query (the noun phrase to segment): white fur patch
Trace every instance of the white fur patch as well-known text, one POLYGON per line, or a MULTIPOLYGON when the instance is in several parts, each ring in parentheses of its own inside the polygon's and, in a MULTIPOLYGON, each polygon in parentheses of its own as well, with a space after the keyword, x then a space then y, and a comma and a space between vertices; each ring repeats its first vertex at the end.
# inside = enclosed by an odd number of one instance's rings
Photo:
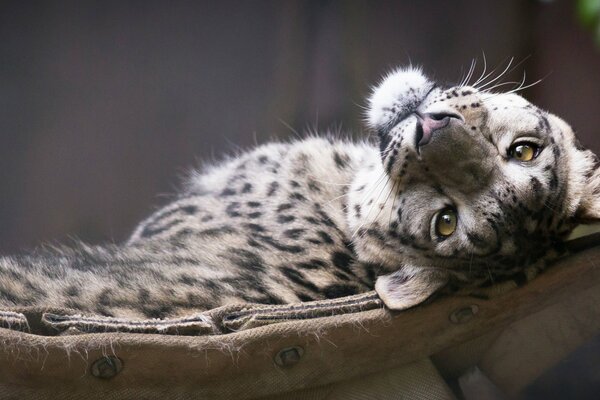
POLYGON ((383 78, 380 84, 375 87, 368 101, 369 107, 367 114, 367 122, 369 126, 375 129, 379 129, 384 127, 391 128, 390 124, 394 122, 399 114, 405 112, 408 108, 415 107, 421 102, 434 85, 433 82, 429 81, 423 74, 420 68, 412 67, 405 67, 396 69, 383 78))

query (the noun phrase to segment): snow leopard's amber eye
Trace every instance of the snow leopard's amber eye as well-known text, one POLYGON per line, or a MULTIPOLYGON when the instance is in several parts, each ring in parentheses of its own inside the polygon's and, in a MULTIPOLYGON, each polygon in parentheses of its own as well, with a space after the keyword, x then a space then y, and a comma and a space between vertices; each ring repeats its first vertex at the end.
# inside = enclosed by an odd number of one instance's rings
POLYGON ((457 225, 457 215, 455 210, 451 208, 445 208, 437 214, 436 218, 435 225, 436 234, 441 237, 447 237, 454 233, 456 229, 457 225))
POLYGON ((522 142, 520 143, 514 143, 509 149, 508 153, 510 157, 519 161, 527 162, 532 160, 538 156, 540 149, 540 147, 533 143, 527 142, 522 142))

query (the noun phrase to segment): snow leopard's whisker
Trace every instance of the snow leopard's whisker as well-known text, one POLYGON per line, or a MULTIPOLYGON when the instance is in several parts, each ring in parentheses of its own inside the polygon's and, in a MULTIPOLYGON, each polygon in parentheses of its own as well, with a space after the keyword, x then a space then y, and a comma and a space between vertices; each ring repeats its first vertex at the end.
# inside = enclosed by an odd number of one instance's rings
POLYGON ((463 86, 463 83, 465 79, 466 75, 465 76, 465 71, 461 65, 461 70, 459 79, 457 81, 457 86, 463 86))
POLYGON ((325 181, 323 180, 317 179, 311 176, 312 177, 310 178, 316 182, 323 183, 328 185, 339 186, 344 186, 348 187, 353 185, 352 184, 342 183, 338 183, 325 181))
POLYGON ((482 91, 484 93, 492 93, 492 89, 493 90, 499 87, 507 85, 515 85, 515 87, 519 87, 517 86, 521 84, 520 80, 519 82, 515 81, 510 81, 506 82, 502 82, 495 85, 482 91))
POLYGON ((487 101, 491 99, 501 95, 505 95, 515 93, 519 91, 524 90, 531 87, 536 85, 543 81, 544 78, 542 78, 530 84, 524 86, 520 86, 516 88, 506 92, 503 92, 495 93, 485 98, 482 98, 483 101, 487 101))
MULTIPOLYGON (((517 86, 514 87, 517 88, 521 86, 525 83, 526 79, 526 71, 523 71, 523 77, 519 82, 515 82, 513 83, 517 86)), ((484 89, 483 92, 487 93, 491 93, 491 89, 492 90, 495 88, 503 85, 503 83, 499 83, 490 88, 484 89)), ((508 83, 506 84, 512 83, 514 82, 506 82, 508 83)), ((505 93, 507 92, 503 92, 501 93, 505 93)))
MULTIPOLYGON (((384 207, 378 207, 380 208, 378 212, 372 222, 371 225, 376 222, 377 219, 385 207, 385 204, 387 204, 390 197, 392 193, 397 182, 396 179, 391 189, 392 190, 389 190, 388 194, 385 199, 383 203, 384 207)), ((391 176, 389 180, 388 178, 388 183, 391 178, 391 176)), ((387 188, 387 184, 386 182, 386 186, 387 188)))
POLYGON ((483 78, 484 77, 487 70, 487 60, 485 56, 485 54, 482 50, 483 61, 484 65, 483 66, 483 70, 480 76, 479 77, 472 86, 476 86, 483 78))
POLYGON ((482 101, 487 101, 491 99, 501 95, 505 95, 515 93, 519 91, 524 90, 531 87, 536 85, 543 81, 546 78, 544 77, 532 83, 527 85, 521 84, 516 88, 510 90, 506 92, 491 93, 490 95, 486 97, 482 97, 482 101))
MULTIPOLYGON (((509 74, 521 65, 527 60, 530 58, 530 55, 528 55, 525 57, 519 62, 513 65, 513 67, 506 73, 509 74)), ((524 73, 525 75, 525 71, 524 69, 524 73)))
MULTIPOLYGON (((459 77, 457 86, 462 86, 462 85, 465 80, 466 76, 464 68, 461 65, 461 68, 460 77, 459 77)), ((472 63, 472 60, 471 61, 472 63)))
POLYGON ((475 67, 476 61, 477 60, 473 59, 471 61, 470 67, 466 74, 461 80, 459 85, 457 85, 461 87, 464 86, 468 83, 471 78, 471 76, 475 67))
POLYGON ((542 78, 530 84, 523 86, 517 88, 505 93, 506 94, 516 93, 517 92, 534 86, 542 82, 545 78, 542 78))
POLYGON ((398 183, 398 187, 394 194, 394 196, 393 200, 391 204, 390 210, 390 214, 388 222, 388 228, 389 230, 391 226, 391 222, 395 207, 398 195, 400 191, 401 184, 400 180, 397 180, 396 183, 398 183))
MULTIPOLYGON (((470 74, 469 77, 465 83, 465 85, 470 85, 471 79, 473 79, 473 76, 475 76, 475 72, 477 69, 477 59, 475 59, 475 61, 473 64, 473 69, 470 74)), ((485 72, 486 66, 485 64, 484 64, 483 68, 485 72)), ((485 62, 485 58, 484 57, 484 62, 485 62)))
POLYGON ((368 193, 364 194, 360 203, 360 206, 363 207, 369 200, 369 198, 375 191, 387 175, 385 172, 382 172, 377 179, 373 185, 370 189, 368 193))
MULTIPOLYGON (((379 180, 378 178, 378 182, 374 187, 374 188, 379 186, 382 182, 386 182, 382 188, 377 197, 370 206, 368 211, 366 215, 365 216, 365 222, 362 223, 356 230, 353 234, 352 237, 354 237, 359 230, 364 226, 367 221, 370 214, 373 209, 373 208, 378 202, 380 197, 383 192, 389 181, 390 177, 388 176, 384 172, 379 180), (386 177, 387 176, 387 179, 381 179, 386 177)), ((361 207, 364 206, 364 201, 362 204, 361 202, 361 207)), ((371 195, 367 195, 366 198, 367 198, 371 195)))
MULTIPOLYGON (((513 67, 504 74, 509 74, 521 65, 527 60, 529 59, 531 55, 528 55, 525 57, 520 61, 512 66, 513 67)), ((485 89, 485 91, 489 91, 491 89, 485 89)))
MULTIPOLYGON (((492 92, 490 91, 494 88, 490 88, 482 91, 482 95, 481 100, 485 102, 496 97, 500 95, 504 95, 508 92, 492 92)), ((516 88, 523 85, 525 77, 521 81, 516 83, 516 88)), ((498 84, 494 86, 501 85, 502 84, 498 84)), ((515 88, 511 89, 512 90, 515 88)))
POLYGON ((491 80, 482 84, 482 85, 477 88, 480 91, 484 90, 486 87, 497 81, 503 77, 507 72, 510 68, 514 60, 514 56, 510 58, 509 62, 505 68, 498 76, 491 80))
MULTIPOLYGON (((393 192, 393 199, 391 203, 390 204, 390 212, 388 222, 388 230, 391 225, 391 218, 393 213, 394 205, 396 197, 397 190, 396 189, 396 185, 398 185, 398 190, 400 186, 400 181, 398 180, 394 180, 392 187, 389 194, 383 204, 387 204, 389 199, 393 192)), ((384 210, 380 210, 380 212, 382 211, 384 210)))
MULTIPOLYGON (((510 70, 506 71, 506 70, 500 75, 507 75, 509 74, 526 61, 531 56, 526 56, 526 57, 522 59, 522 60, 515 64, 513 66, 510 70)), ((491 88, 486 88, 484 87, 491 83, 494 81, 490 81, 478 89, 484 92, 488 92, 497 86, 495 85, 491 88)), ((525 76, 522 77, 524 78, 520 81, 524 83, 525 83, 525 76)), ((507 69, 510 65, 510 61, 507 67, 507 69)), ((525 71, 523 71, 523 76, 524 74, 525 75, 525 71)), ((511 59, 511 63, 512 61, 514 59, 511 59)), ((502 84, 501 82, 500 85, 502 84)))
POLYGON ((493 68, 490 72, 483 76, 479 79, 473 84, 471 86, 476 89, 480 88, 476 85, 483 84, 484 84, 487 79, 491 77, 504 62, 505 58, 493 68))
POLYGON ((505 76, 508 72, 512 70, 511 66, 514 61, 514 57, 506 58, 509 60, 503 70, 494 77, 493 78, 494 74, 498 68, 502 68, 502 66, 506 59, 499 63, 497 67, 493 71, 488 74, 483 81, 479 83, 478 89, 483 91, 485 87, 499 80, 505 76))
POLYGON ((337 196, 329 200, 322 204, 325 205, 329 205, 333 202, 342 198, 348 195, 348 193, 346 192, 339 196, 337 196))
MULTIPOLYGON (((388 177, 387 178, 384 185, 381 189, 377 197, 373 203, 371 205, 368 212, 365 217, 365 221, 367 221, 369 216, 375 205, 379 205, 379 199, 388 185, 389 182, 391 178, 390 176, 384 173, 383 175, 388 177)), ((365 224, 366 223, 362 223, 355 231, 352 236, 353 239, 357 233, 362 229, 365 224)), ((371 226, 373 222, 369 223, 369 227, 371 226)))
MULTIPOLYGON (((387 175, 385 173, 381 173, 379 177, 369 192, 363 196, 359 205, 361 208, 365 206, 365 202, 367 204, 371 195, 376 189, 384 180, 387 175)), ((371 213, 373 207, 378 200, 381 193, 381 191, 376 201, 374 200, 365 216, 365 221, 371 213)), ((351 238, 353 238, 356 234, 363 226, 366 223, 363 223, 356 229, 351 238)))
POLYGON ((476 69, 477 64, 477 60, 475 59, 473 59, 472 66, 470 70, 468 75, 467 75, 465 84, 468 84, 473 77, 474 74, 476 69))

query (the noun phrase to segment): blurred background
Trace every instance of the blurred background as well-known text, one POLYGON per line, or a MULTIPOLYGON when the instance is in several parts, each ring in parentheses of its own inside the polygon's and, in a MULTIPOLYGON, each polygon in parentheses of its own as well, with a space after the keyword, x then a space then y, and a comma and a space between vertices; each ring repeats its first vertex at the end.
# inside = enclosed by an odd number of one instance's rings
MULTIPOLYGON (((0 219, 0 254, 8 254, 46 242, 64 242, 73 236, 88 242, 123 241, 139 220, 167 201, 188 169, 226 154, 277 138, 289 138, 308 130, 338 130, 359 138, 368 135, 361 124, 362 108, 371 85, 393 67, 410 62, 423 65, 426 71, 441 81, 458 82, 476 57, 481 65, 483 51, 492 66, 504 63, 511 57, 522 62, 511 78, 520 79, 525 69, 529 83, 544 77, 544 82, 523 92, 526 98, 566 119, 576 129, 584 145, 600 153, 600 49, 594 35, 600 36, 596 19, 587 17, 574 1, 503 0, 351 1, 63 1, 45 2, 0 0, 0 219)), ((551 398, 558 381, 549 375, 532 391, 532 398, 551 398)), ((592 385, 581 386, 590 393, 600 389, 597 373, 592 385)), ((562 371, 578 371, 569 364, 562 371)))
POLYGON ((473 0, 451 1, 218 1, 78 1, 68 2, 0 1, 0 253, 5 254, 50 241, 63 241, 72 236, 91 242, 123 241, 137 222, 169 199, 164 195, 175 192, 181 175, 201 162, 218 159, 224 154, 275 138, 287 138, 310 129, 335 129, 360 137, 367 135, 361 123, 362 110, 369 87, 394 66, 414 62, 441 81, 458 82, 475 57, 481 66, 483 51, 490 65, 499 65, 510 57, 523 62, 513 73, 518 80, 526 69, 528 82, 546 78, 524 94, 538 105, 562 116, 575 127, 585 145, 600 152, 599 128, 600 124, 600 52, 591 33, 580 25, 574 1, 473 0))

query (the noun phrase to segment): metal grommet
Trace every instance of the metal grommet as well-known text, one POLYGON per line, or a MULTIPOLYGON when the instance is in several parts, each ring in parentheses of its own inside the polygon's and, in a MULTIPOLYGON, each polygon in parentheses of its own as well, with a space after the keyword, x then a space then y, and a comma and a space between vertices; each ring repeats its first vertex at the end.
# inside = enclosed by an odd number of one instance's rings
POLYGON ((118 357, 110 356, 105 356, 95 361, 92 365, 90 369, 93 376, 101 379, 110 379, 117 375, 122 369, 123 365, 122 361, 118 357))
POLYGON ((298 363, 304 353, 303 347, 298 346, 294 346, 292 347, 288 347, 280 350, 275 357, 276 364, 282 367, 289 367, 294 365, 298 363))
POLYGON ((473 304, 459 309, 454 311, 449 317, 449 318, 452 323, 459 324, 465 323, 469 321, 477 314, 479 309, 478 305, 473 304))

